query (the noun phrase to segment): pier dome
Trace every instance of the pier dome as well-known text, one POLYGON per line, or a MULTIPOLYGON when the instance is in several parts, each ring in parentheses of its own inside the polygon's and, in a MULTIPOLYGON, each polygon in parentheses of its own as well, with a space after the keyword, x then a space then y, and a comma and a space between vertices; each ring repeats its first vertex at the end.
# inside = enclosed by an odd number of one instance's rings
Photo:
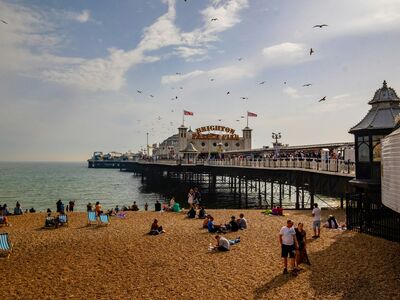
POLYGON ((349 130, 350 133, 354 133, 360 131, 378 129, 388 129, 392 130, 395 126, 395 118, 400 112, 400 99, 397 95, 395 90, 387 85, 385 80, 382 87, 376 91, 374 96, 372 100, 367 103, 373 105, 367 114, 359 123, 349 130))

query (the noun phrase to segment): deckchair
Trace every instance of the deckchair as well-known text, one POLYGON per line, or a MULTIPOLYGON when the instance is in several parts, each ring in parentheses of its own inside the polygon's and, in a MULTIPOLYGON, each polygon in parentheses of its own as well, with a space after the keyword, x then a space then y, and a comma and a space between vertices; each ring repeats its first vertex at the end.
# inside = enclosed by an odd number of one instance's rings
POLYGON ((4 255, 7 256, 8 259, 10 255, 11 254, 13 245, 9 239, 8 233, 0 233, 0 254, 4 256, 4 255))
POLYGON ((64 225, 62 226, 67 226, 68 224, 68 219, 67 215, 59 215, 58 218, 58 223, 64 225))
POLYGON ((105 225, 105 226, 110 224, 110 220, 108 215, 104 214, 100 214, 99 219, 100 222, 99 225, 105 225))
POLYGON ((98 223, 96 215, 96 212, 94 211, 88 211, 88 225, 97 225, 98 223))

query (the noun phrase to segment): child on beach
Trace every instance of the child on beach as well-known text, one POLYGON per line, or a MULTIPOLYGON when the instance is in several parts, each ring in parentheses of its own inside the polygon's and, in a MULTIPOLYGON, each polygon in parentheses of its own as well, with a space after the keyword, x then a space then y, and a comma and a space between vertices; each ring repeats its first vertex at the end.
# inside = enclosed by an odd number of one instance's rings
POLYGON ((165 233, 165 230, 163 230, 162 226, 158 225, 158 220, 156 219, 155 218, 151 226, 151 228, 149 234, 152 235, 157 235, 163 233, 165 233))

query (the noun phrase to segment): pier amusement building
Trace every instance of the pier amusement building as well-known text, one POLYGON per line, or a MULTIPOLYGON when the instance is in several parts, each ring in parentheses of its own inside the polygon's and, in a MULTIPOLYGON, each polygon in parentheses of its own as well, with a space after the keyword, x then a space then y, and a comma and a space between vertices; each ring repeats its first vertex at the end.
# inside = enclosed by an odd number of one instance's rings
POLYGON ((159 144, 158 148, 153 149, 153 155, 159 158, 177 158, 182 157, 184 152, 193 152, 197 153, 199 157, 206 157, 219 155, 223 152, 235 150, 250 150, 252 145, 252 130, 247 125, 242 131, 242 137, 233 129, 225 126, 217 125, 210 125, 197 128, 193 131, 183 125, 178 128, 178 133, 168 138, 159 144))

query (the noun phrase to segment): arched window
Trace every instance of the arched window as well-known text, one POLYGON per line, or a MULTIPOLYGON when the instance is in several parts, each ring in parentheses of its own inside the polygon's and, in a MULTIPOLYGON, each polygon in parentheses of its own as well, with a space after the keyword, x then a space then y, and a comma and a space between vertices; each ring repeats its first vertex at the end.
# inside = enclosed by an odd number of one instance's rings
POLYGON ((361 162, 370 162, 369 137, 370 136, 361 136, 357 138, 358 150, 358 161, 361 162))

